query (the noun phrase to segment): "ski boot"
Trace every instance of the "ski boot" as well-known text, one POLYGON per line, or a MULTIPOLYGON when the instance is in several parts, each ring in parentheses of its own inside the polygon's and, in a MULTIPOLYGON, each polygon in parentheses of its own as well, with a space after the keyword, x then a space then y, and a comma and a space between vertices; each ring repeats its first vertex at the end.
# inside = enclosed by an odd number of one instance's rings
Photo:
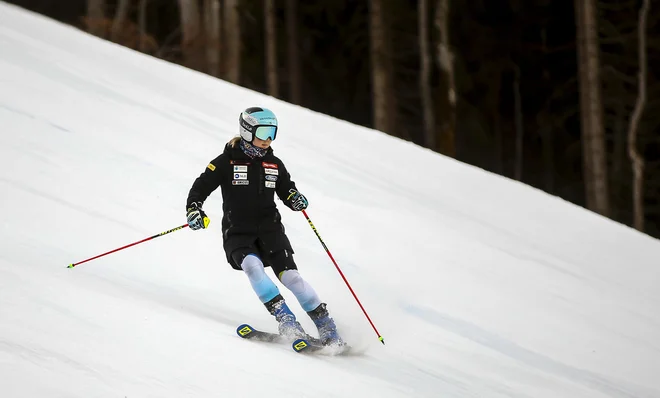
POLYGON ((334 320, 329 315, 325 303, 321 303, 317 308, 307 313, 313 321, 317 328, 319 333, 320 340, 323 345, 339 346, 343 346, 346 344, 339 335, 334 320))
POLYGON ((287 340, 306 339, 308 336, 298 321, 293 313, 289 308, 282 296, 278 294, 277 296, 265 304, 266 307, 270 314, 274 316, 278 323, 278 328, 279 334, 286 338, 287 340))

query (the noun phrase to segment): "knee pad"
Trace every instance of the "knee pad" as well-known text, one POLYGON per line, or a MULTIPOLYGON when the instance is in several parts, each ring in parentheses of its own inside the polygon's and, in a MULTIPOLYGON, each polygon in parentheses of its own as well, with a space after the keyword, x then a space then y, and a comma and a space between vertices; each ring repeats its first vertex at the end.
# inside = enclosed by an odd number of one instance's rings
POLYGON ((242 260, 241 267, 251 281, 257 281, 257 282, 265 276, 265 272, 263 263, 257 256, 253 255, 248 255, 242 260))
POLYGON ((279 290, 270 278, 266 275, 263 263, 256 255, 248 255, 242 260, 241 267, 247 276, 251 284, 253 289, 263 304, 271 300, 279 294, 279 290))
POLYGON ((288 289, 293 291, 296 290, 304 290, 305 286, 305 282, 297 270, 285 270, 280 273, 279 278, 283 285, 287 287, 288 289))
POLYGON ((295 295, 301 306, 306 312, 313 310, 320 304, 320 298, 312 287, 302 277, 297 270, 285 270, 279 275, 281 283, 285 286, 295 295))

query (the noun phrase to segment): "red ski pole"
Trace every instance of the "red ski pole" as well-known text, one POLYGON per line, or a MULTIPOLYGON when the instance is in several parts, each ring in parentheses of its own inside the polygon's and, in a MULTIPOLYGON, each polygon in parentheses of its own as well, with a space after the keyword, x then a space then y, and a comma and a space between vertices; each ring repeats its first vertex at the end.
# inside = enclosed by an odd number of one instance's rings
POLYGON ((372 327, 378 336, 379 341, 384 345, 384 338, 380 334, 373 323, 354 291, 349 283, 335 260, 324 242, 321 237, 305 210, 302 210, 302 212, 324 248, 326 252, 330 258, 350 291, 361 309, 372 327))
POLYGON ((187 227, 188 227, 188 224, 185 224, 175 228, 155 235, 150 237, 116 249, 96 256, 79 262, 68 265, 67 268, 73 268, 78 265, 95 259, 127 248, 147 241, 156 238, 187 227))

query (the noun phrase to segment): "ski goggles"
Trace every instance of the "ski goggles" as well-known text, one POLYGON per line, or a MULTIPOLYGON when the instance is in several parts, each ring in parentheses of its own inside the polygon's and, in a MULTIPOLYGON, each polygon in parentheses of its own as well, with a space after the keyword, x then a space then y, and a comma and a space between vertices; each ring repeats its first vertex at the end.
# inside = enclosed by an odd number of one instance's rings
POLYGON ((244 120, 242 115, 239 119, 239 122, 242 129, 251 134, 253 138, 256 137, 262 140, 266 140, 270 138, 271 140, 275 140, 277 132, 277 125, 252 125, 244 120))
POLYGON ((277 126, 262 125, 260 126, 256 126, 252 128, 254 129, 253 133, 255 137, 265 141, 269 139, 275 140, 277 133, 277 126))

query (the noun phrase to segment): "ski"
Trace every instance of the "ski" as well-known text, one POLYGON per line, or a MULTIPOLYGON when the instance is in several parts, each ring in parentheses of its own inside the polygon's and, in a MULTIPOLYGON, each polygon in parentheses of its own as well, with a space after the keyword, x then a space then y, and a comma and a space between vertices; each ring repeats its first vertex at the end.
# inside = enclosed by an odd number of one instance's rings
POLYGON ((279 342, 283 343, 287 341, 279 334, 267 332, 255 329, 248 324, 243 324, 237 327, 237 334, 241 337, 247 339, 258 341, 269 342, 279 342))
POLYGON ((312 340, 302 339, 297 339, 292 344, 293 350, 299 353, 309 354, 320 353, 331 356, 340 355, 349 355, 351 348, 350 346, 344 343, 340 345, 324 345, 317 339, 312 340))
MULTIPOLYGON (((265 342, 288 343, 292 340, 287 340, 284 336, 274 333, 262 331, 254 328, 248 324, 241 324, 237 329, 237 334, 241 337, 247 339, 265 342)), ((318 346, 322 346, 320 340, 312 336, 308 335, 305 339, 301 339, 309 344, 318 346)))
MULTIPOLYGON (((346 345, 339 346, 327 345, 323 345, 319 339, 309 335, 305 338, 296 339, 292 343, 292 348, 295 352, 308 354, 319 353, 330 355, 344 355, 348 354, 350 350, 350 346, 346 345)), ((284 336, 278 334, 259 330, 254 328, 248 324, 242 324, 236 330, 238 335, 242 338, 257 341, 279 343, 290 343, 284 336)))
POLYGON ((292 347, 294 351, 299 352, 311 353, 316 352, 321 350, 326 347, 320 343, 313 343, 306 339, 297 339, 292 343, 292 347))

